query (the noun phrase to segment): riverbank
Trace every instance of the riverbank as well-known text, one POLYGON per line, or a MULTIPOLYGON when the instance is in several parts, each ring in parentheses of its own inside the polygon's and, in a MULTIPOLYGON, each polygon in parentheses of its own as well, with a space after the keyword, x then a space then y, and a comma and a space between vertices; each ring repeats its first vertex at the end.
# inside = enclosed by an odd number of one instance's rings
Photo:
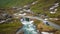
POLYGON ((14 20, 14 21, 7 23, 9 22, 2 24, 0 24, 0 34, 15 34, 18 28, 20 28, 22 25, 19 20, 14 20))
POLYGON ((37 27, 37 31, 38 29, 40 33, 43 32, 50 32, 54 34, 60 34, 60 30, 56 30, 56 29, 50 26, 48 26, 42 23, 41 21, 35 20, 34 24, 35 23, 37 27))

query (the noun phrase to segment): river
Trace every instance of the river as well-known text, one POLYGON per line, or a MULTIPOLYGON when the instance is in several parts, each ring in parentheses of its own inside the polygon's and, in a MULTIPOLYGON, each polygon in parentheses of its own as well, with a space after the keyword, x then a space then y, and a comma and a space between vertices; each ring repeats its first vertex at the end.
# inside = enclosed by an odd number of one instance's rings
POLYGON ((23 25, 22 29, 21 29, 16 33, 19 34, 22 30, 24 33, 25 34, 38 34, 38 32, 35 25, 34 26, 33 21, 27 21, 29 18, 27 18, 27 20, 24 18, 20 20, 22 21, 21 22, 23 25))

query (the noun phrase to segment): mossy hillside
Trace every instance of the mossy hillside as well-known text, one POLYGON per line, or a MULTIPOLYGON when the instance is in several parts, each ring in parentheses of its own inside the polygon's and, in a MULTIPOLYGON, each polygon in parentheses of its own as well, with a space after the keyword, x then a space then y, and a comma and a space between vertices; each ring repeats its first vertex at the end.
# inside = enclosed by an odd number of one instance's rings
POLYGON ((38 0, 38 3, 32 6, 31 9, 32 11, 36 13, 47 14, 48 16, 53 18, 59 16, 60 14, 60 6, 56 8, 58 9, 56 13, 55 14, 51 14, 49 10, 49 9, 53 4, 57 2, 59 3, 60 3, 60 2, 58 2, 59 0, 58 1, 56 0, 38 0))
POLYGON ((36 0, 0 0, 0 8, 12 7, 19 7, 30 3, 36 0))

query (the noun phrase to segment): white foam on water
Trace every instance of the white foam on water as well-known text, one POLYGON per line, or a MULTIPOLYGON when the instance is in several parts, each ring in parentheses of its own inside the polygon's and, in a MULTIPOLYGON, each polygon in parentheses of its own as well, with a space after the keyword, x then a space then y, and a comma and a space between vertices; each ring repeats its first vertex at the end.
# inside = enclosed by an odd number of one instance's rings
POLYGON ((21 19, 22 24, 24 25, 23 28, 23 30, 26 32, 23 34, 38 34, 37 30, 36 29, 34 24, 33 26, 33 21, 23 21, 23 19, 21 19))

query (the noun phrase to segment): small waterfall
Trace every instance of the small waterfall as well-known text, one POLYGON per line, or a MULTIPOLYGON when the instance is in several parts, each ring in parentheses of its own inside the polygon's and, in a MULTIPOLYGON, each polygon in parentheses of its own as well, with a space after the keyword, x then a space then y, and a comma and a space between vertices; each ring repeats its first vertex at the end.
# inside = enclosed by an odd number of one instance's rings
POLYGON ((36 27, 33 23, 33 21, 30 21, 29 18, 23 18, 22 20, 21 18, 22 25, 23 23, 23 28, 22 29, 24 30, 24 34, 38 34, 37 29, 36 31, 36 27))

